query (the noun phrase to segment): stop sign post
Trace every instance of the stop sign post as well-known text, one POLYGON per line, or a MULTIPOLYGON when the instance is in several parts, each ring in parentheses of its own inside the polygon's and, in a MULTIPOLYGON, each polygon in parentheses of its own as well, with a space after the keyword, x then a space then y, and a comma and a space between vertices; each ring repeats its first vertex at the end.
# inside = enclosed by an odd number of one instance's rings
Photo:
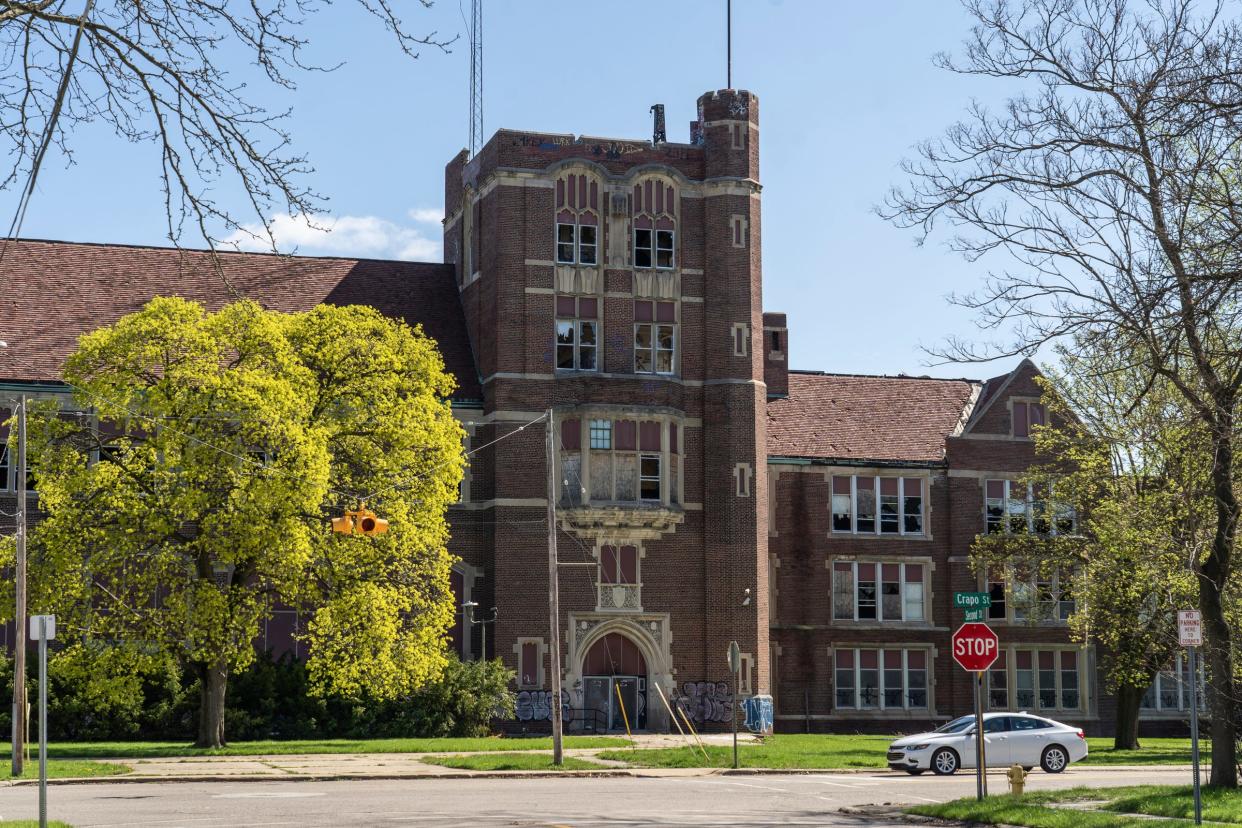
POLYGON ((951 649, 954 660, 964 669, 975 673, 974 687, 975 692, 977 793, 977 798, 981 801, 986 797, 986 756, 983 719, 983 673, 992 666, 999 656, 999 639, 993 630, 984 623, 968 622, 959 627, 952 636, 951 649))

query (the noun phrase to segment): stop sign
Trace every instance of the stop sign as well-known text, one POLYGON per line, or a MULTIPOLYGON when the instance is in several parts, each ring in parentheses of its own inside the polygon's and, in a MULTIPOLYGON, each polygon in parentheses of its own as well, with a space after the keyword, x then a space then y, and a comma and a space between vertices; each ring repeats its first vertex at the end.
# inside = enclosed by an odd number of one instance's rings
POLYGON ((992 629, 983 623, 965 623, 952 635, 952 652, 954 660, 964 669, 970 671, 978 671, 987 670, 998 659, 999 649, 999 639, 992 629))

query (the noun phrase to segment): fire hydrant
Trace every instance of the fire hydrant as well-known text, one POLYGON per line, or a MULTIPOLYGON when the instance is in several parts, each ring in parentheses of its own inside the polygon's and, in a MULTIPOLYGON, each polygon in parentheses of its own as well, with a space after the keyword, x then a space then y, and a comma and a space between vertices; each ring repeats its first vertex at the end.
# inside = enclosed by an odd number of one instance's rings
POLYGON ((1024 789, 1025 779, 1028 773, 1020 764, 1013 764, 1008 769, 1006 775, 1009 781, 1010 793, 1015 796, 1022 796, 1024 789))

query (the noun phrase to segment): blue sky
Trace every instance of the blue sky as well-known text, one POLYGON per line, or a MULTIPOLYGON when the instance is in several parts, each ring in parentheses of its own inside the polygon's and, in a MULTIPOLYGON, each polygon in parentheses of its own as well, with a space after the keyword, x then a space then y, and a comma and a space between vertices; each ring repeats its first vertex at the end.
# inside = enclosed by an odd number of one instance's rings
MULTIPOLYGON (((954 0, 888 0, 884 4, 821 0, 734 0, 734 84, 760 96, 764 231, 765 308, 789 313, 792 367, 845 372, 987 377, 1011 366, 929 366, 921 346, 973 331, 970 314, 947 304, 945 295, 978 285, 987 263, 970 265, 943 247, 944 235, 919 248, 913 233, 894 228, 871 212, 890 186, 901 181, 898 164, 918 140, 936 135, 962 114, 972 97, 995 102, 1013 90, 936 70, 930 59, 939 50, 957 50, 970 24, 954 0)), ((348 0, 340 0, 307 26, 313 58, 347 63, 333 73, 301 76, 296 92, 263 92, 273 105, 295 110, 288 127, 317 170, 311 183, 326 196, 333 232, 325 237, 286 219, 278 225, 284 243, 308 254, 329 253, 438 260, 444 165, 466 142, 467 51, 462 40, 447 54, 428 48, 416 62, 402 57, 381 27, 348 0)), ((665 103, 670 140, 685 142, 699 93, 725 86, 724 0, 631 0, 609 3, 574 0, 485 0, 485 132, 501 127, 644 139, 650 135, 649 105, 665 103)), ((76 165, 51 155, 26 219, 23 236, 84 241, 163 244, 165 232, 155 146, 124 144, 101 129, 76 134, 76 165)), ((440 0, 430 11, 401 0, 411 32, 464 32, 458 0, 440 0)), ((11 212, 15 194, 0 199, 0 209, 11 212)))

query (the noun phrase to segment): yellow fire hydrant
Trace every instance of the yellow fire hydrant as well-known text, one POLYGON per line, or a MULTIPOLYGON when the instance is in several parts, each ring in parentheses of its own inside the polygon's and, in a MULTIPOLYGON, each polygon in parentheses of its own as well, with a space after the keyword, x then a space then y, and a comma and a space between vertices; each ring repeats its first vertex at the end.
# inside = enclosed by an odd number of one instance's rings
POLYGON ((1010 793, 1015 796, 1022 796, 1024 789, 1025 779, 1028 773, 1020 764, 1014 764, 1009 767, 1006 774, 1009 782, 1010 793))

